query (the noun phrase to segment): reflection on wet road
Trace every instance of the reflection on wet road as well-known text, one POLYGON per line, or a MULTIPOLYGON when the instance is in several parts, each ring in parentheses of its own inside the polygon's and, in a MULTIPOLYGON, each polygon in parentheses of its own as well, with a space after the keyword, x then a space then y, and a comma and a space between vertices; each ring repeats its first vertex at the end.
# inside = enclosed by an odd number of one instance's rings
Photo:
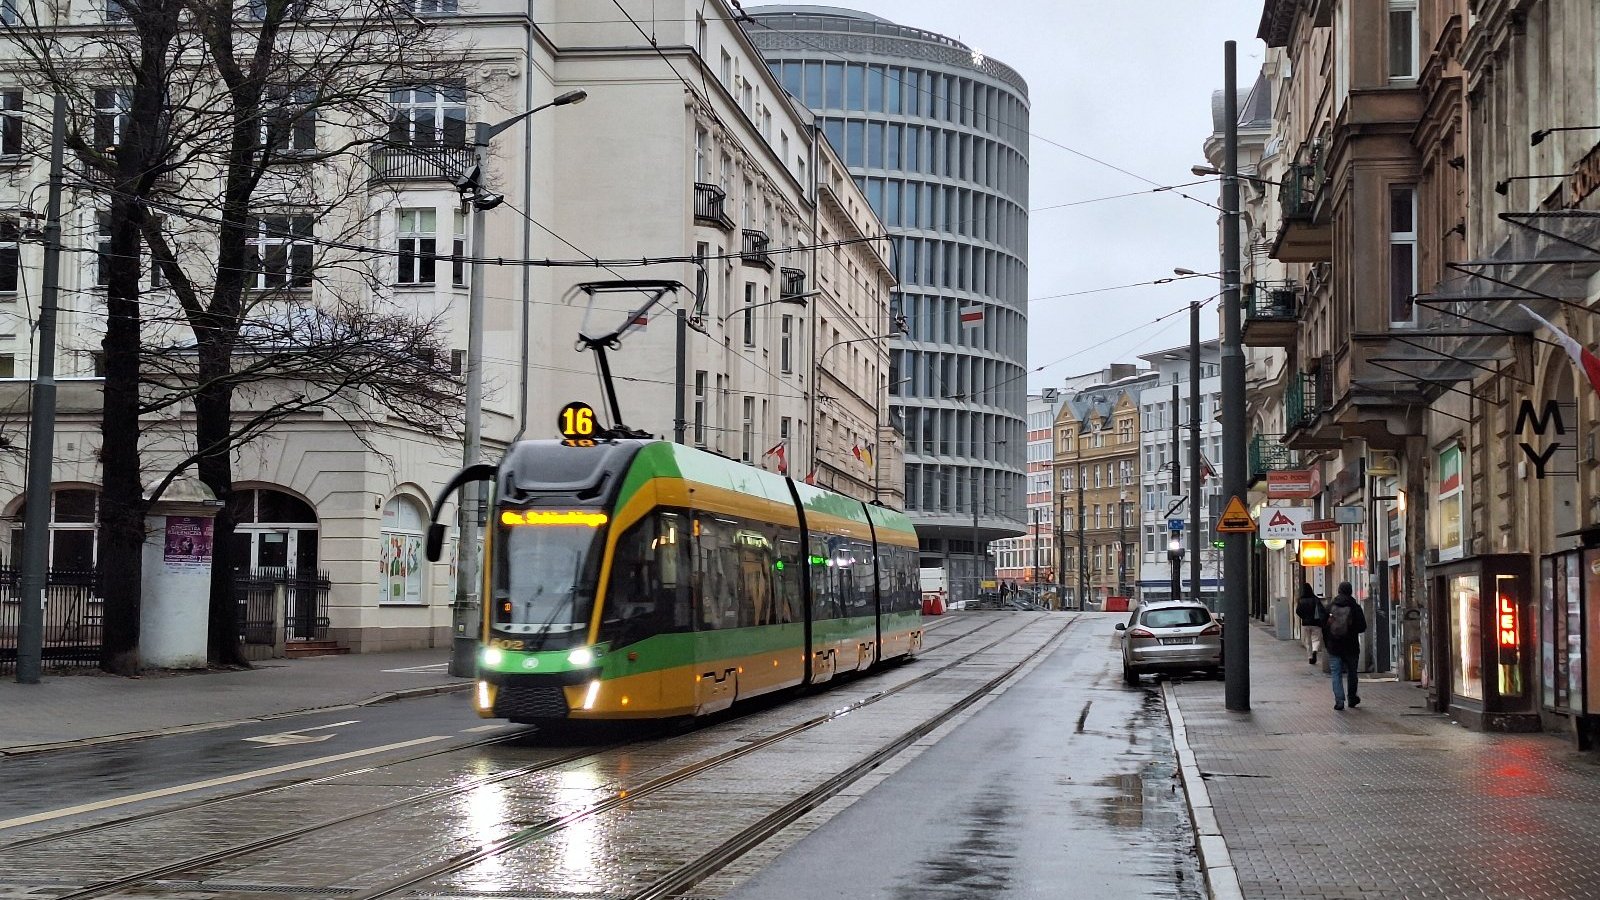
POLYGON ((1079 622, 1043 662, 924 752, 725 895, 732 900, 807 897, 961 898, 967 900, 1010 897, 1093 898, 1201 898, 1205 896, 1158 685, 1123 686, 1111 630, 1116 617, 1089 615, 1079 622))

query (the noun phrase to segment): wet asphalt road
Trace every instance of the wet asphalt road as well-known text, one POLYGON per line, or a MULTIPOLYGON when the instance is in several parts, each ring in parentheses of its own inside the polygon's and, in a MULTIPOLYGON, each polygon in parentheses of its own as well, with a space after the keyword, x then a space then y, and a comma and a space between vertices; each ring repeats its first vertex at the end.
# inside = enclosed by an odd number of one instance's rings
MULTIPOLYGON (((345 759, 213 787, 203 787, 162 798, 164 805, 230 793, 265 782, 301 779, 390 758, 470 743, 503 732, 499 727, 476 716, 460 693, 431 696, 365 707, 330 710, 212 730, 0 759, 0 779, 7 787, 0 799, 0 820, 78 805, 111 801, 133 795, 176 788, 338 756, 345 759)), ((149 803, 132 803, 114 808, 119 815, 146 810, 149 803)))
POLYGON ((1123 686, 1112 625, 1126 616, 1088 614, 1068 631, 1064 641, 1039 665, 923 753, 728 894, 729 900, 782 900, 841 897, 894 900, 1018 898, 1200 898, 1205 896, 1158 685, 1149 680, 1139 689, 1123 686))

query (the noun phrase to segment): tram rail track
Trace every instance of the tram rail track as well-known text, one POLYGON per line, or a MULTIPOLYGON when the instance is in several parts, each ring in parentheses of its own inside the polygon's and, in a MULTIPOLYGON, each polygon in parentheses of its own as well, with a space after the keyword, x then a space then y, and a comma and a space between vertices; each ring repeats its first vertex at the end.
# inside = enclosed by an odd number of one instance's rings
MULTIPOLYGON (((584 747, 525 766, 514 767, 443 788, 428 790, 359 810, 97 882, 55 896, 54 900, 88 900, 137 886, 166 887, 187 882, 172 877, 282 846, 316 833, 365 818, 467 794, 485 786, 539 774, 544 771, 612 753, 628 745, 627 741, 596 748, 584 747)), ((136 826, 209 807, 240 802, 331 782, 342 778, 387 770, 422 760, 515 740, 527 734, 519 731, 339 772, 202 800, 175 807, 30 837, 0 847, 0 869, 5 853, 42 846, 120 828, 136 826)), ((654 791, 877 702, 946 671, 998 645, 1026 628, 1028 623, 958 659, 824 715, 814 717, 757 742, 683 768, 612 798, 619 802, 654 791)), ((605 803, 516 832, 525 837, 506 850, 540 839, 533 831, 556 822, 573 822, 604 812, 605 803)), ((1001 625, 1007 619, 994 619, 952 635, 923 651, 947 646, 1001 625)), ((409 879, 408 885, 392 886, 372 896, 386 896, 434 875, 409 879)), ((955 626, 959 618, 937 623, 940 630, 955 626)), ((341 896, 366 896, 341 889, 341 896)), ((464 860, 456 868, 472 863, 464 860)))

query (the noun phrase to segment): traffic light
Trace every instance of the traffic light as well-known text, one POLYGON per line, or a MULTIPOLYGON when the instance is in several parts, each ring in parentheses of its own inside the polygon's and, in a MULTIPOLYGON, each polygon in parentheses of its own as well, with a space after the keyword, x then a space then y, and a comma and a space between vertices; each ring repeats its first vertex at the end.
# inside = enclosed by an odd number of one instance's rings
POLYGON ((1217 538, 1212 541, 1212 548, 1221 550, 1225 548, 1226 544, 1223 539, 1217 538))

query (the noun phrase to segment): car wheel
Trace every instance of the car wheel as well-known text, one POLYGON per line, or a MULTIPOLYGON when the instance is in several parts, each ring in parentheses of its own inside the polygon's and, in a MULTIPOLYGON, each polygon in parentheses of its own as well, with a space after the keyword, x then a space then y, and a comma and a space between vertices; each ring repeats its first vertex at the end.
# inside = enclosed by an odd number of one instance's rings
POLYGON ((1124 665, 1123 670, 1123 677, 1126 684, 1136 686, 1141 683, 1140 676, 1137 671, 1124 665))
POLYGON ((1224 669, 1221 667, 1214 667, 1208 671, 1209 676, 1218 680, 1222 680, 1225 676, 1224 669))

